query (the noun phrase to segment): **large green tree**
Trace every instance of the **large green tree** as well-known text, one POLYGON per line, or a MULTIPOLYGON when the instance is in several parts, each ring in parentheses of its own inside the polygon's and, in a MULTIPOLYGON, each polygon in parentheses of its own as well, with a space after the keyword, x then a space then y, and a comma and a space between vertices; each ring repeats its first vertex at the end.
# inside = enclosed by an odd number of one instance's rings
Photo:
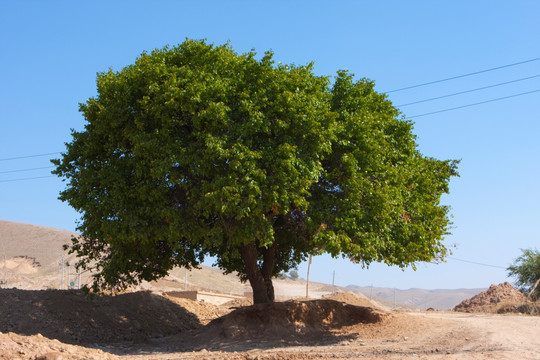
POLYGON ((325 252, 367 265, 375 261, 404 267, 417 262, 443 258, 447 252, 442 240, 449 226, 448 208, 440 204, 441 195, 447 191, 450 177, 456 175, 456 161, 442 161, 422 156, 417 150, 411 122, 400 119, 399 112, 384 95, 375 92, 373 83, 365 79, 355 82, 351 74, 340 70, 332 85, 328 77, 315 76, 312 66, 275 65, 271 51, 258 60, 255 53, 237 54, 227 45, 215 46, 202 41, 187 40, 178 46, 142 54, 134 64, 117 72, 109 71, 97 75, 97 95, 79 107, 87 123, 83 131, 72 131, 72 139, 53 172, 68 181, 59 197, 82 214, 78 229, 81 235, 74 240, 70 250, 80 256, 78 267, 94 269, 94 290, 110 285, 123 286, 164 276, 175 266, 197 266, 206 255, 214 256, 218 266, 227 272, 237 271, 241 279, 251 284, 255 303, 274 301, 272 278, 295 267, 309 255, 325 252))

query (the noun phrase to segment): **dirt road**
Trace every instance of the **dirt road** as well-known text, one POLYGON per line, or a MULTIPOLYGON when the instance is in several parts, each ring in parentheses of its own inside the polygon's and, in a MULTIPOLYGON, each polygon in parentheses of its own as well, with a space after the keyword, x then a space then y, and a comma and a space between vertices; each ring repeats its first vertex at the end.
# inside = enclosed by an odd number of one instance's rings
POLYGON ((540 360, 540 318, 527 316, 467 314, 444 312, 425 312, 421 313, 396 313, 380 324, 360 324, 344 327, 324 336, 318 336, 287 341, 281 340, 255 341, 256 335, 252 340, 242 339, 206 338, 191 334, 172 336, 140 343, 80 346, 67 344, 38 335, 24 336, 12 333, 0 334, 0 359, 66 360, 75 359, 152 359, 156 360, 175 359, 376 359, 386 360, 407 359, 450 360, 484 360, 488 359, 517 360, 540 360))
POLYGON ((179 352, 160 353, 159 348, 143 355, 127 355, 122 358, 131 359, 243 359, 370 359, 393 360, 399 359, 460 360, 483 360, 488 359, 507 360, 540 360, 540 318, 527 316, 489 315, 432 312, 426 313, 397 314, 380 326, 355 326, 346 328, 336 333, 336 337, 344 339, 336 343, 316 345, 311 344, 285 347, 275 344, 275 348, 259 348, 254 344, 244 344, 240 343, 228 347, 226 352, 201 350, 193 353, 179 352))
MULTIPOLYGON (((477 335, 471 342, 470 350, 469 354, 456 354, 455 359, 489 359, 536 360, 540 359, 540 317, 513 315, 493 315, 454 313, 449 312, 447 313, 424 313, 419 316, 444 322, 449 320, 456 323, 458 328, 467 329, 477 335)), ((448 357, 447 359, 453 359, 453 357, 448 357)))

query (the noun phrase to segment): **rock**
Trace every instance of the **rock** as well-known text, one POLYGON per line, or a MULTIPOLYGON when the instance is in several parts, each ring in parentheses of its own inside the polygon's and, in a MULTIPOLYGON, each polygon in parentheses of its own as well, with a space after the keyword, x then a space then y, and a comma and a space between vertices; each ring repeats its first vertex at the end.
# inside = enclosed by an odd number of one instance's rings
POLYGON ((36 357, 36 360, 63 360, 65 359, 62 353, 56 352, 50 352, 43 355, 39 356, 36 357))

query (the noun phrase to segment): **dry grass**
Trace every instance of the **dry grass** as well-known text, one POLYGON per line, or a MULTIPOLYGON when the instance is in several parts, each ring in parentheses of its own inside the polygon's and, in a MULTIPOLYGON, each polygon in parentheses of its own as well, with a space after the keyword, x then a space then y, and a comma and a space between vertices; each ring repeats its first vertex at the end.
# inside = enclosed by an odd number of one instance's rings
POLYGON ((530 315, 540 316, 540 302, 537 301, 535 302, 530 301, 526 302, 515 302, 509 301, 507 302, 503 302, 494 307, 491 312, 496 314, 517 313, 521 314, 530 315))

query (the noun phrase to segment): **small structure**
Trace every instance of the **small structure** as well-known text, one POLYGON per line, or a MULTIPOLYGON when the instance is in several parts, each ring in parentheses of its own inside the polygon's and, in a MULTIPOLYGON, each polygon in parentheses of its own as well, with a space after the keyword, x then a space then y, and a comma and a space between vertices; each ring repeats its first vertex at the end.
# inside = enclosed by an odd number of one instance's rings
POLYGON ((196 291, 173 291, 165 292, 162 294, 171 297, 181 298, 196 301, 202 301, 210 303, 216 305, 220 305, 232 300, 239 299, 243 299, 244 297, 239 295, 225 294, 219 293, 203 292, 194 290, 196 291))

